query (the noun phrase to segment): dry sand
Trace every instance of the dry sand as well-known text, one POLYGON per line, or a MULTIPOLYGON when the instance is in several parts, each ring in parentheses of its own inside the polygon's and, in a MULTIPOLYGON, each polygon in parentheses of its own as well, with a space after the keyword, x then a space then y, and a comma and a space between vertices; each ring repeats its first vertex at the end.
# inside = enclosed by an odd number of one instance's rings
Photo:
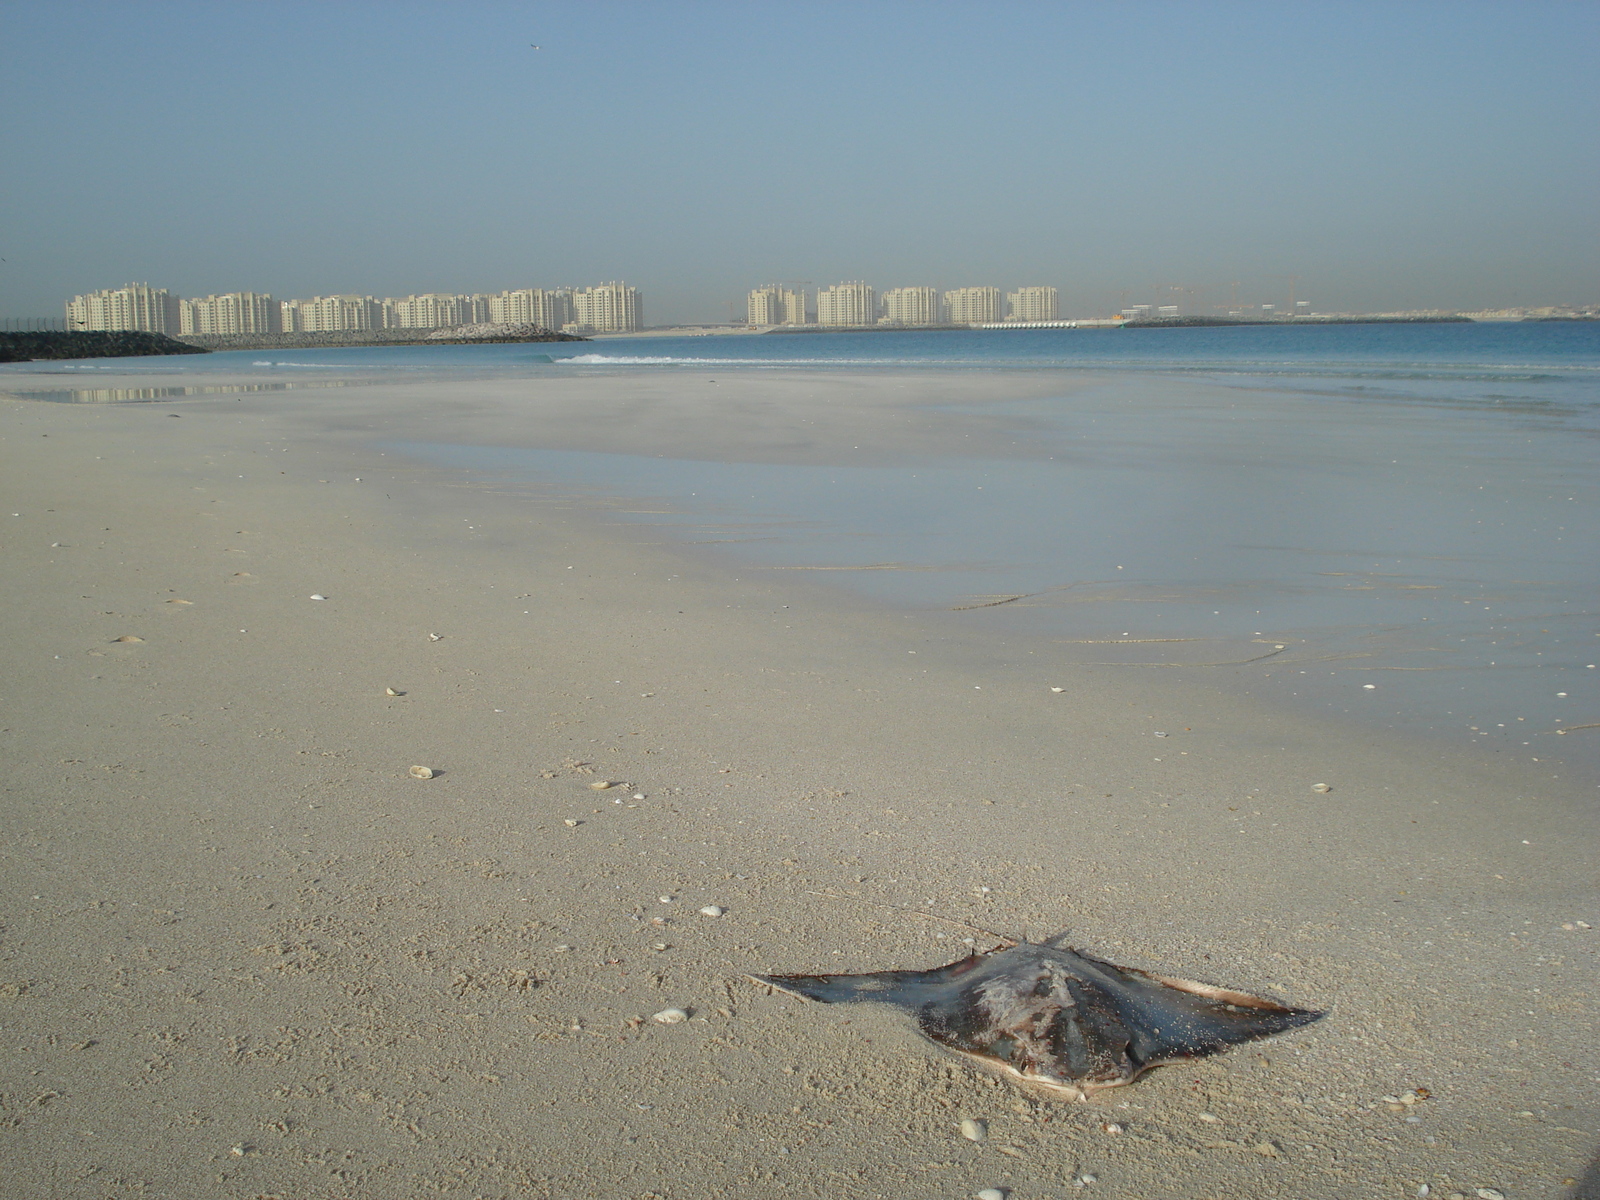
MULTIPOLYGON (((94 407, 1 400, 0 883, 0 1151, 7 1197, 965 1197, 989 1186, 1032 1197, 1447 1196, 1599 1196, 1600 1058, 1596 1040, 1597 913, 1593 785, 1256 708, 1185 675, 1064 666, 1043 643, 985 638, 981 615, 888 611, 817 587, 810 573, 735 571, 556 488, 479 480, 406 459, 393 443, 442 436, 483 444, 598 446, 757 459, 934 448, 942 437, 1008 438, 1015 429, 919 424, 911 394, 1041 386, 1038 376, 945 381, 727 374, 716 384, 670 376, 380 386, 94 407), (855 971, 931 966, 967 952, 962 929, 883 906, 921 909, 1006 934, 1069 939, 1111 960, 1330 1010, 1320 1025, 1071 1104, 1036 1100, 941 1053, 893 1009, 807 1005, 745 983, 743 972, 855 971), (981 1145, 959 1135, 967 1117, 990 1122, 981 1145), (673 1027, 647 1019, 671 1005, 692 1015, 673 1027)), ((9 389, 61 384, 8 374, 9 389)))

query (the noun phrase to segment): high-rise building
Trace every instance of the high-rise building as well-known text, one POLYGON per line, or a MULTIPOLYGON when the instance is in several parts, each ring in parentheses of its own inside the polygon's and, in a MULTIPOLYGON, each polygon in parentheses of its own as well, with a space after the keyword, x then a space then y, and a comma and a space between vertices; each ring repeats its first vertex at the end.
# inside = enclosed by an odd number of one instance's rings
POLYGON ((549 330, 557 330, 573 321, 570 289, 519 289, 486 297, 489 322, 499 324, 533 324, 549 330))
POLYGON ((907 325, 932 325, 940 323, 941 303, 938 290, 932 287, 901 287, 888 290, 881 296, 885 322, 907 325))
POLYGON ((577 289, 572 293, 573 323, 580 328, 600 332, 630 332, 642 328, 642 301, 638 290, 621 282, 610 282, 592 287, 577 289))
POLYGON ((317 297, 307 300, 285 300, 280 306, 282 332, 328 332, 367 331, 385 327, 384 304, 369 296, 335 295, 317 297))
POLYGON ((804 325, 808 323, 807 304, 807 294, 804 287, 799 286, 792 288, 778 288, 779 322, 788 325, 804 325))
POLYGON ((184 334, 220 335, 277 333, 282 331, 281 306, 269 295, 246 292, 180 300, 180 332, 184 334))
POLYGON ((751 290, 747 296, 747 324, 754 326, 769 326, 783 323, 780 291, 776 286, 768 285, 751 290))
POLYGON ((945 292, 943 297, 950 323, 957 324, 998 322, 1001 318, 1001 293, 998 288, 980 286, 960 288, 945 292))
POLYGON ((164 289, 153 289, 147 284, 130 284, 123 287, 75 296, 65 305, 68 330, 95 331, 133 330, 162 333, 177 333, 181 325, 180 299, 164 289))
POLYGON ((1053 321, 1059 318, 1058 291, 1054 286, 1023 286, 1007 295, 1008 319, 1018 321, 1053 321))
POLYGON ((817 293, 817 324, 827 326, 864 326, 874 324, 877 317, 875 292, 871 286, 858 281, 841 283, 830 288, 819 289, 817 293))
POLYGON ((384 327, 406 329, 433 329, 448 328, 470 323, 473 319, 473 306, 470 298, 457 295, 435 293, 396 298, 387 298, 383 301, 384 327))

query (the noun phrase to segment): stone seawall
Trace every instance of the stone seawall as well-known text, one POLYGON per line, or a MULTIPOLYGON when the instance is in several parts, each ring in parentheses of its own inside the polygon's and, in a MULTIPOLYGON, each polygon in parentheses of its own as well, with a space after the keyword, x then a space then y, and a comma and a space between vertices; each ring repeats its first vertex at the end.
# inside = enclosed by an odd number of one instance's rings
POLYGON ((16 362, 87 358, 146 356, 204 353, 210 348, 177 340, 164 334, 134 331, 78 331, 68 332, 38 331, 34 332, 0 332, 0 362, 16 362))
POLYGON ((582 336, 555 332, 535 326, 514 325, 496 326, 476 326, 437 330, 401 329, 263 334, 207 335, 182 335, 182 342, 208 350, 289 349, 394 345, 483 344, 586 341, 582 336))

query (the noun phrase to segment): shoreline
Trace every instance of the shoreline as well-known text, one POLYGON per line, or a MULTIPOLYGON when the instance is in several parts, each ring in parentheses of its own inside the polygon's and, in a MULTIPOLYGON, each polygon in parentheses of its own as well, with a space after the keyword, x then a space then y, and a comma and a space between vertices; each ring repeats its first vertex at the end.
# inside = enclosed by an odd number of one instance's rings
MULTIPOLYGON (((1185 681, 1117 679, 1110 670, 1029 663, 1027 639, 961 638, 948 620, 889 610, 785 573, 743 571, 619 518, 632 501, 426 465, 395 450, 442 429, 492 442, 535 420, 499 384, 424 382, 151 404, 80 406, 2 401, 8 603, 5 881, 15 898, 2 1026, 19 1034, 1 1091, 23 1098, 13 1155, 44 1196, 78 1194, 69 1178, 140 1180, 168 1195, 398 1195, 445 1184, 540 1195, 836 1195, 841 1178, 873 1194, 1061 1193, 1085 1170, 1107 1196, 1158 1194, 1180 1176, 1200 1191, 1340 1197, 1400 1187, 1562 1196, 1595 1154, 1594 939, 1593 804, 1519 766, 1417 757, 1403 741, 1351 735, 1185 681), (925 966, 959 956, 962 936, 883 906, 914 907, 1034 939, 1067 930, 1091 954, 1334 1010, 1314 1029, 1153 1075, 1082 1105, 1039 1104, 939 1054, 890 1011, 803 1006, 741 984, 742 973, 925 966), (1422 1085, 1434 1095, 1417 1113, 1392 1113, 1380 1099, 1422 1085), (672 1003, 694 1014, 676 1029, 627 1023, 672 1003), (966 1143, 953 1128, 965 1116, 991 1120, 991 1144, 966 1143), (620 1149, 598 1159, 586 1148, 599 1129, 620 1149)), ((705 403, 690 380, 654 378, 617 434, 645 441, 705 403)), ((610 396, 615 376, 563 384, 610 396)), ((896 436, 892 409, 873 410, 871 428, 896 436)), ((577 430, 539 420, 547 443, 577 430)))

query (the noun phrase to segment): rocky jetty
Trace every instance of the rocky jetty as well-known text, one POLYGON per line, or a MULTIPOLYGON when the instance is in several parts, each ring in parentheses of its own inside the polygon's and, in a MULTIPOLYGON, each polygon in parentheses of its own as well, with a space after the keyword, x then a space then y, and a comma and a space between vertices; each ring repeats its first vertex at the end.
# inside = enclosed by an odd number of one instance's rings
POLYGON ((584 337, 551 331, 536 325, 483 323, 435 330, 410 329, 218 335, 182 335, 183 342, 210 350, 235 350, 258 349, 286 350, 331 347, 587 341, 584 337))
POLYGON ((0 362, 167 355, 205 353, 209 348, 178 340, 164 334, 135 331, 37 331, 33 332, 0 332, 0 362))

